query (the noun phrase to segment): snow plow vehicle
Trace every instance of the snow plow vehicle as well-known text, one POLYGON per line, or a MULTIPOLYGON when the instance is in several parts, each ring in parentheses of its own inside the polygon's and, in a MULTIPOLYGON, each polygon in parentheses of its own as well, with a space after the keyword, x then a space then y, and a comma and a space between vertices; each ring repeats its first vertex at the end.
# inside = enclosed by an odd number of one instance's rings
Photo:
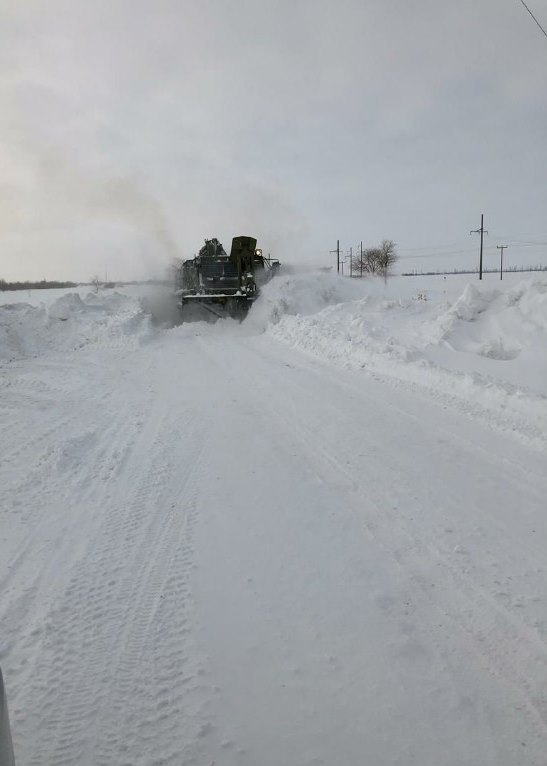
POLYGON ((183 261, 177 274, 176 294, 178 298, 178 306, 184 318, 189 306, 199 306, 211 314, 218 316, 228 316, 243 319, 258 296, 260 287, 276 274, 280 266, 279 261, 264 257, 261 249, 256 248, 257 239, 246 236, 233 237, 229 256, 217 238, 207 239, 196 257, 183 261))

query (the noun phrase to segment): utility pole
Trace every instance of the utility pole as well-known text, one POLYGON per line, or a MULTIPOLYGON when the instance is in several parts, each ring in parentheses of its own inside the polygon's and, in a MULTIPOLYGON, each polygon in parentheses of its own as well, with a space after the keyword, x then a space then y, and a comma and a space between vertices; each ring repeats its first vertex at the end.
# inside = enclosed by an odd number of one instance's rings
POLYGON ((335 250, 328 251, 331 253, 336 253, 337 255, 337 273, 340 273, 340 251, 339 240, 337 240, 337 246, 335 250))
POLYGON ((350 278, 353 276, 352 271, 353 273, 352 262, 352 247, 350 247, 350 278))
POLYGON ((361 240, 360 247, 360 276, 362 279, 363 273, 363 249, 362 242, 361 240))
MULTIPOLYGON (((480 233, 480 249, 479 270, 479 279, 482 280, 483 268, 483 235, 485 232, 484 228, 483 223, 484 216, 485 215, 481 214, 481 225, 480 229, 470 231, 470 234, 475 233, 480 233)), ((485 233, 488 234, 488 231, 485 233)))
POLYGON ((504 249, 507 249, 508 245, 498 245, 496 249, 500 249, 500 280, 502 280, 503 274, 503 253, 504 249))

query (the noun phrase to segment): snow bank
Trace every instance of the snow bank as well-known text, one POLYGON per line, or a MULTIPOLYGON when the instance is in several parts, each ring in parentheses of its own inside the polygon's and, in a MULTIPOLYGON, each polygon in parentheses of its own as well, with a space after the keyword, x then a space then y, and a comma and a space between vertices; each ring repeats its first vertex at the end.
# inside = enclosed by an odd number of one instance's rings
MULTIPOLYGON (((267 285, 244 323, 227 321, 210 326, 200 325, 199 332, 226 335, 246 335, 266 332, 282 342, 333 363, 354 369, 364 369, 396 385, 403 383, 427 390, 428 395, 456 405, 475 417, 485 416, 494 424, 545 444, 547 429, 547 280, 543 274, 523 280, 519 276, 492 287, 493 282, 471 283, 468 277, 395 277, 385 283, 380 279, 349 280, 328 272, 308 271, 281 274, 267 285)), ((67 351, 91 345, 113 348, 136 347, 151 333, 152 324, 172 325, 173 300, 170 292, 163 289, 152 294, 147 286, 145 295, 134 295, 113 291, 84 294, 80 291, 66 291, 48 303, 34 306, 24 302, 0 305, 0 359, 8 360, 55 351, 67 351)), ((196 328, 182 326, 171 332, 195 334, 196 328)))
POLYGON ((432 394, 452 401, 475 416, 486 412, 502 428, 524 434, 545 445, 547 429, 547 281, 545 277, 527 280, 499 289, 479 289, 468 282, 458 295, 451 295, 446 282, 430 291, 427 279, 401 278, 389 281, 386 287, 380 280, 348 280, 320 274, 289 277, 270 286, 262 310, 268 317, 267 332, 280 341, 324 359, 349 368, 360 368, 428 389, 432 394))
POLYGON ((48 352, 73 350, 87 346, 119 347, 139 344, 150 331, 150 317, 144 310, 139 300, 118 293, 88 294, 82 298, 76 291, 62 295, 48 305, 33 306, 27 303, 14 303, 0 306, 0 359, 8 360, 41 355, 48 352))
POLYGON ((270 324, 277 324, 285 315, 307 315, 316 314, 326 307, 353 299, 362 298, 366 291, 365 282, 344 280, 329 272, 309 272, 284 273, 267 284, 261 291, 260 297, 245 323, 264 329, 270 324))
MULTIPOLYGON (((533 282, 524 282, 505 292, 498 290, 481 293, 472 285, 467 285, 463 293, 448 310, 440 315, 432 326, 433 340, 443 341, 453 349, 499 360, 513 360, 522 354, 529 357, 527 380, 538 362, 545 359, 547 326, 547 280, 533 282)), ((547 394, 547 378, 543 373, 537 383, 547 394)))

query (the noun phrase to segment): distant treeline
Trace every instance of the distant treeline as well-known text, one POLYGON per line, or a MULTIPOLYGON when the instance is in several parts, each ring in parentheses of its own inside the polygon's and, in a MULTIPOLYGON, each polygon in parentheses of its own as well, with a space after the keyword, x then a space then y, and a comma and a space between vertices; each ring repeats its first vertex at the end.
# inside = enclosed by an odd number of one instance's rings
POLYGON ((121 282, 86 282, 76 283, 68 281, 49 281, 45 280, 37 281, 9 282, 0 278, 0 291, 7 291, 43 289, 52 289, 73 288, 81 286, 85 286, 105 288, 113 288, 117 286, 146 284, 165 285, 170 285, 171 281, 156 279, 127 281, 121 282))
MULTIPOLYGON (((455 269, 448 271, 427 271, 427 272, 415 270, 411 272, 403 272, 401 276, 413 276, 436 275, 467 274, 478 274, 480 269, 476 268, 474 269, 455 269)), ((547 271, 547 265, 538 265, 534 266, 513 266, 503 269, 504 273, 508 272, 512 273, 519 272, 542 272, 547 271)), ((499 273, 499 268, 483 268, 483 273, 499 273)))
POLYGON ((0 279, 0 291, 17 290, 49 289, 58 288, 69 288, 78 287, 77 283, 60 281, 51 281, 43 280, 39 281, 9 282, 3 279, 0 279))

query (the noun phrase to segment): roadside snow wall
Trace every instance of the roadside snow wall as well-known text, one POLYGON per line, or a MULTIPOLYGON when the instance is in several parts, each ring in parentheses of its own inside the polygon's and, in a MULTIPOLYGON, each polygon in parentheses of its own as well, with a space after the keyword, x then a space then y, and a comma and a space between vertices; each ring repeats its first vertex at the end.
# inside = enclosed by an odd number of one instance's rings
POLYGON ((11 360, 40 355, 51 352, 73 350, 87 346, 119 347, 138 344, 150 331, 150 318, 137 299, 114 292, 106 294, 89 294, 82 299, 78 293, 67 293, 48 305, 33 306, 26 303, 0 304, 0 360, 11 360))
POLYGON ((547 279, 528 279, 501 289, 479 289, 470 283, 463 286, 457 281, 440 283, 401 277, 389 280, 387 286, 380 280, 350 280, 316 273, 311 280, 309 275, 297 275, 272 282, 264 292, 263 319, 267 320, 267 332, 279 341, 323 359, 350 369, 360 369, 428 390, 433 397, 444 397, 475 416, 487 413, 502 430, 512 430, 547 447, 547 279), (449 294, 455 286, 459 294, 449 294))

